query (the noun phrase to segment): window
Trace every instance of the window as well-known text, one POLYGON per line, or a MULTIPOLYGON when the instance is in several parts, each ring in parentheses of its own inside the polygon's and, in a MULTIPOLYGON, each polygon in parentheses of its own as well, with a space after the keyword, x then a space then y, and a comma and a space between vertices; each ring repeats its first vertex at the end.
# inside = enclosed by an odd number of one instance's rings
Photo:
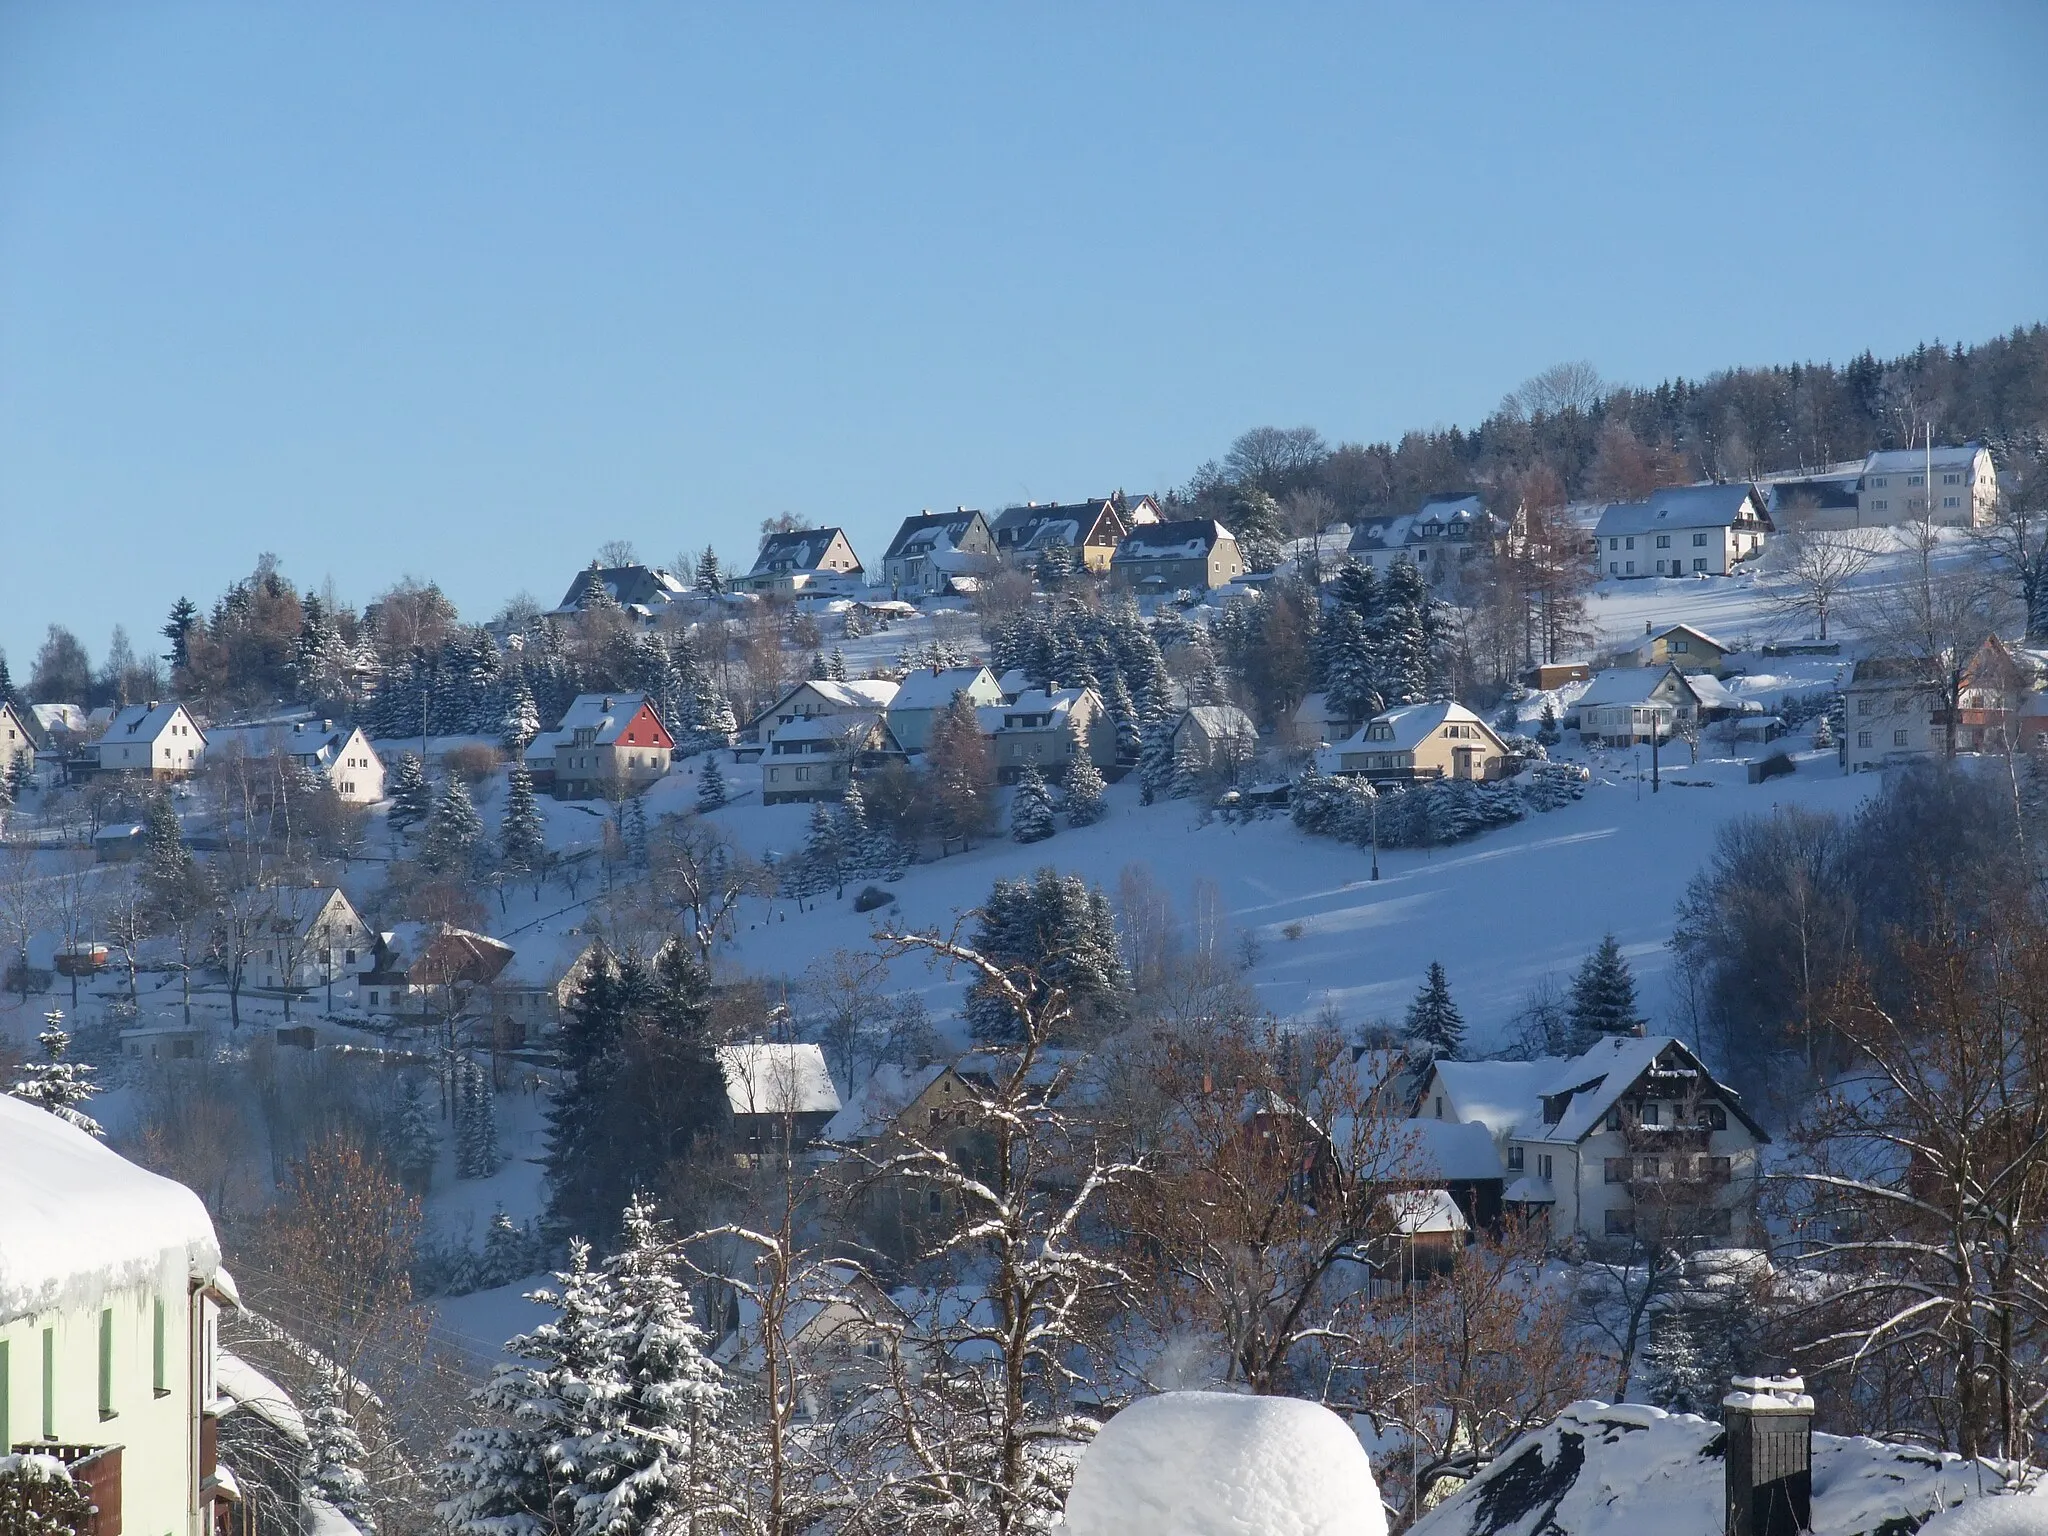
POLYGON ((1957 473, 1944 473, 1942 477, 1942 484, 1947 485, 1959 485, 1961 482, 1961 476, 1957 473))
POLYGON ((930 1213, 939 1214, 943 1212, 944 1199, 942 1189, 934 1188, 929 1191, 928 1202, 930 1213))
POLYGON ((1885 499, 1874 499, 1871 505, 1874 511, 1882 512, 1888 510, 1888 501, 1885 499))
POLYGON ((1621 1131, 1623 1121, 1621 1110, 1617 1107, 1609 1111, 1606 1117, 1605 1124, 1606 1129, 1610 1131, 1621 1131))
POLYGON ((1893 746, 1898 747, 1906 747, 1908 743, 1908 733, 1904 728, 1893 731, 1893 746))
POLYGON ((1604 1215, 1604 1232, 1610 1236, 1623 1236, 1633 1234, 1633 1214, 1627 1211, 1609 1210, 1604 1215))
POLYGON ((1711 1130, 1726 1130, 1728 1123, 1726 1107, 1717 1103, 1710 1103, 1701 1106, 1698 1113, 1698 1124, 1703 1128, 1711 1130))
POLYGON ((1441 1095, 1434 1097, 1434 1114, 1436 1119, 1440 1120, 1444 1119, 1443 1102, 1441 1095))
POLYGON ((1723 1183, 1729 1182, 1732 1177, 1732 1158, 1725 1156, 1705 1156, 1700 1159, 1700 1175, 1702 1179, 1723 1183))
POLYGON ((1908 476, 1906 484, 1910 487, 1920 486, 1923 482, 1923 477, 1919 474, 1913 474, 1908 476))
POLYGON ((1868 716, 1874 712, 1874 700, 1868 696, 1859 698, 1857 711, 1860 716, 1868 716))
POLYGON ((1508 1148, 1507 1161, 1507 1167, 1510 1172, 1523 1172, 1525 1165, 1525 1150, 1520 1144, 1508 1148))
POLYGON ((1956 496, 1944 496, 1942 502, 1943 507, 1951 509, 1957 508, 1961 505, 1960 497, 1956 496))
POLYGON ((1692 534, 1692 543, 1693 547, 1698 548, 1705 547, 1707 543, 1707 535, 1703 532, 1696 532, 1692 534))
POLYGON ((1604 1160, 1604 1182, 1608 1184, 1627 1183, 1631 1177, 1632 1159, 1625 1157, 1609 1157, 1604 1160))
POLYGON ((1858 733, 1857 746, 1862 749, 1869 749, 1873 747, 1873 733, 1867 729, 1858 733))
POLYGON ((1626 574, 1631 575, 1635 574, 1636 562, 1631 560, 1625 562, 1626 568, 1626 574))
POLYGON ((1625 538, 1625 548, 1632 551, 1635 547, 1635 538, 1631 536, 1625 538))
POLYGON ((1659 1159, 1654 1156, 1637 1159, 1637 1175, 1640 1179, 1653 1181, 1663 1177, 1659 1159))
POLYGON ((1539 1159, 1539 1177, 1548 1182, 1553 1176, 1553 1157, 1549 1154, 1540 1154, 1539 1159))
POLYGON ((159 1297, 154 1300, 152 1322, 152 1389, 154 1397, 159 1398, 169 1395, 166 1371, 166 1314, 164 1301, 159 1297))
POLYGON ((1667 534, 1661 534, 1656 536, 1656 542, 1655 547, 1659 549, 1667 549, 1671 547, 1671 536, 1667 534))
POLYGON ((1619 548, 1619 541, 1611 536, 1608 540, 1608 547, 1610 551, 1617 551, 1619 548))
POLYGON ((1609 562, 1608 569, 1610 575, 1619 575, 1619 562, 1609 562))
POLYGON ((1881 489, 1886 487, 1888 483, 1887 477, 1881 476, 1871 478, 1871 487, 1881 489))
POLYGON ((1683 654, 1689 652, 1689 641, 1683 638, 1673 638, 1668 641, 1667 647, 1670 652, 1683 654))
POLYGON ((1660 1106, 1654 1102, 1647 1102, 1642 1106, 1641 1119, 1643 1124, 1649 1126, 1656 1126, 1660 1124, 1660 1106))
POLYGON ((1706 560, 1703 558, 1694 558, 1692 562, 1692 568, 1694 572, 1704 572, 1706 569, 1706 560))

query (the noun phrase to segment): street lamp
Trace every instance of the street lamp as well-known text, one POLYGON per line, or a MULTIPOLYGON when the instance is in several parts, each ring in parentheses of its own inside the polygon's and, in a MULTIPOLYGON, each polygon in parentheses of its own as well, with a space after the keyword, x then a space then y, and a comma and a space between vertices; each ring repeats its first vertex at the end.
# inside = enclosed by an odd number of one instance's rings
POLYGON ((1380 879, 1379 860, 1379 844, 1377 830, 1377 803, 1379 796, 1376 787, 1368 783, 1371 796, 1372 857, 1370 878, 1374 883, 1380 879))

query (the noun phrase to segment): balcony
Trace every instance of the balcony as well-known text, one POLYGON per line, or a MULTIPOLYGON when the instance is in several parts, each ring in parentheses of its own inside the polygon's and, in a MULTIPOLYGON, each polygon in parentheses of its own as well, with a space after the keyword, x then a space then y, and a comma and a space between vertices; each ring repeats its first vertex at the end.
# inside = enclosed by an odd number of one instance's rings
POLYGON ((42 1441, 14 1443, 13 1452, 51 1457, 62 1464, 95 1507, 95 1518, 89 1529, 91 1536, 122 1536, 122 1447, 81 1445, 42 1441))

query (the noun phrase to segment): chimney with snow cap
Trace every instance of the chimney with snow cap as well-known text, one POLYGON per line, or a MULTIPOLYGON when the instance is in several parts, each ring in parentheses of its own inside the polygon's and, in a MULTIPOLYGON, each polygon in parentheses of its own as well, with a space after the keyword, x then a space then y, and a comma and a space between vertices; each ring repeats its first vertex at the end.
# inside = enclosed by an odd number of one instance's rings
POLYGON ((1734 1377, 1721 1405, 1725 1431, 1725 1536, 1797 1536, 1811 1529, 1811 1424, 1814 1404, 1799 1376, 1753 1377, 1734 1377))

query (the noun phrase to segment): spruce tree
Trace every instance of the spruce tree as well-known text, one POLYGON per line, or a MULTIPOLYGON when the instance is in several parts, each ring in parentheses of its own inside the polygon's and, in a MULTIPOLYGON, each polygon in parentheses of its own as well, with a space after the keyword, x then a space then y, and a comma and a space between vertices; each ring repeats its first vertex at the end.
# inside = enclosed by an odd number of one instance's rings
MULTIPOLYGON (((1107 898, 1081 878, 1045 866, 1028 879, 996 881, 978 916, 973 948, 1043 988, 1062 988, 1067 994, 1077 1028, 1120 1019, 1130 990, 1113 914, 1107 898)), ((1000 1041, 1013 1039, 1019 1023, 999 994, 980 981, 969 989, 964 1013, 977 1039, 1000 1041)))
POLYGON ((192 633, 201 626, 201 616, 198 608, 189 598, 181 596, 172 606, 167 622, 160 631, 170 643, 171 649, 164 658, 176 669, 189 665, 189 644, 192 633))
POLYGON ((367 1455, 340 1386, 331 1372, 322 1372, 312 1391, 304 1418, 308 1437, 306 1490, 329 1503, 365 1536, 376 1536, 377 1528, 370 1508, 371 1486, 361 1467, 367 1455))
POLYGON ((728 791, 716 751, 706 755, 705 764, 700 775, 695 809, 701 814, 707 814, 724 806, 728 801, 728 791))
POLYGON ((421 1079, 413 1075, 406 1078, 399 1097, 389 1112, 384 1138, 386 1159, 405 1184, 416 1193, 425 1193, 430 1187, 432 1172, 438 1158, 441 1136, 434 1110, 424 1095, 421 1079))
POLYGON ((1447 976, 1440 962, 1432 961, 1424 983, 1407 1011, 1405 1034, 1429 1061, 1462 1059, 1465 1042, 1465 1024, 1448 988, 1447 976))
POLYGON ((44 1059, 23 1064, 20 1077, 8 1090, 11 1096, 35 1105, 97 1138, 104 1138, 104 1128, 80 1107, 99 1091, 91 1081, 96 1068, 67 1059, 71 1036, 63 1029, 63 1013, 55 1009, 45 1015, 45 1026, 38 1036, 44 1059))
POLYGON ((1177 768, 1173 738, 1179 718, 1149 698, 1141 707, 1142 743, 1137 769, 1142 802, 1147 804, 1173 792, 1177 768))
POLYGON ((523 672, 516 672, 500 727, 500 738, 508 753, 517 763, 527 747, 542 731, 542 720, 529 685, 523 672))
POLYGON ((544 818, 539 810, 531 776, 523 762, 515 762, 509 773, 506 802, 499 833, 499 848, 503 869, 515 875, 537 874, 545 865, 546 854, 544 818))
POLYGON ((457 1146, 457 1176, 463 1178, 487 1178, 495 1174, 504 1161, 499 1146, 496 1123, 495 1096, 488 1071, 466 1056, 457 1059, 455 1075, 455 1095, 457 1146))
POLYGON ((1012 838, 1019 843, 1030 844, 1050 838, 1056 831, 1051 796, 1043 778, 1035 764, 1026 764, 1021 771, 1014 790, 1011 811, 1012 838))
POLYGON ((1569 1017, 1582 1048, 1603 1036, 1622 1036, 1640 1033, 1647 1023, 1638 1011, 1632 972, 1613 933, 1609 933, 1581 966, 1572 983, 1569 1017))
POLYGON ((435 1511, 453 1536, 568 1536, 573 1529, 559 1496, 574 1474, 566 1451, 595 1427, 588 1409, 588 1384, 599 1376, 614 1353, 615 1310, 609 1277, 592 1267, 588 1243, 574 1239, 569 1246, 569 1268, 554 1275, 555 1287, 532 1293, 528 1299, 553 1310, 555 1317, 506 1344, 514 1363, 499 1366, 471 1400, 492 1423, 458 1432, 439 1471, 454 1494, 435 1511))
POLYGON ((1129 689, 1119 672, 1111 677, 1104 695, 1105 704, 1115 726, 1116 762, 1126 764, 1137 762, 1143 743, 1143 736, 1137 710, 1129 689))
POLYGON ((400 754, 394 766, 388 787, 391 803, 388 822, 394 831, 402 831, 424 823, 433 810, 433 795, 422 761, 416 753, 406 752, 400 754))
POLYGON ((519 1279, 529 1272, 532 1245, 528 1233, 514 1223, 500 1204, 495 1207, 487 1228, 482 1251, 478 1262, 477 1289, 494 1289, 519 1279))
POLYGON ((695 1319, 688 1290, 669 1253, 669 1239, 645 1202, 636 1196, 623 1215, 624 1248, 605 1266, 608 1311, 599 1363, 587 1379, 582 1405, 590 1421, 578 1437, 564 1443, 564 1464, 574 1472, 563 1498, 578 1536, 651 1536, 657 1532, 719 1529, 738 1513, 739 1458, 726 1426, 730 1394, 720 1369, 707 1355, 711 1341, 695 1319))
POLYGON ((1106 787, 1101 774, 1092 761, 1089 734, 1077 724, 1073 729, 1069 758, 1064 776, 1064 813, 1070 827, 1084 827, 1100 821, 1107 812, 1105 800, 1106 787))
POLYGON ((843 651, 836 645, 827 660, 826 675, 829 680, 837 682, 846 682, 848 678, 847 669, 843 651))
POLYGON ((1536 735, 1537 742, 1547 748, 1555 746, 1561 741, 1562 735, 1559 725, 1554 701, 1547 699, 1543 705, 1536 735))
POLYGON ((836 818, 824 801, 815 801, 812 805, 803 852, 803 861, 808 868, 810 891, 817 892, 836 887, 844 888, 843 855, 836 818))
POLYGON ((484 828, 466 787, 460 778, 450 775, 434 805, 429 819, 421 853, 421 863, 433 872, 448 875, 465 874, 472 868, 476 851, 483 838, 484 828))
POLYGON ((694 579, 695 590, 701 595, 714 596, 722 594, 725 589, 725 580, 717 554, 711 546, 707 545, 698 558, 695 568, 694 579))

